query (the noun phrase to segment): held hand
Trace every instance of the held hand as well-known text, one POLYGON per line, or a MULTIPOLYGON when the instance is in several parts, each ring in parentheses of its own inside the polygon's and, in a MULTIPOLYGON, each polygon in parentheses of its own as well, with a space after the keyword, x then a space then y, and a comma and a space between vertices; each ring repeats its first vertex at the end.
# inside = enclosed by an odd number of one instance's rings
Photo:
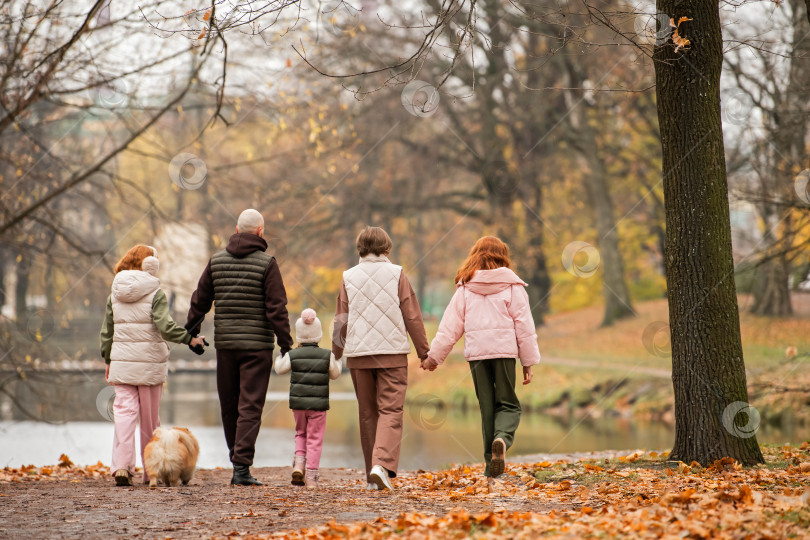
POLYGON ((204 354, 205 348, 208 344, 205 340, 205 336, 200 336, 191 339, 188 345, 189 349, 193 352, 198 355, 204 354))
POLYGON ((524 366, 523 369, 523 385, 528 385, 531 381, 533 377, 532 369, 531 366, 524 366))
POLYGON ((421 361, 420 367, 425 370, 430 371, 435 371, 435 370, 438 366, 438 365, 432 362, 429 358, 425 358, 425 359, 421 361))

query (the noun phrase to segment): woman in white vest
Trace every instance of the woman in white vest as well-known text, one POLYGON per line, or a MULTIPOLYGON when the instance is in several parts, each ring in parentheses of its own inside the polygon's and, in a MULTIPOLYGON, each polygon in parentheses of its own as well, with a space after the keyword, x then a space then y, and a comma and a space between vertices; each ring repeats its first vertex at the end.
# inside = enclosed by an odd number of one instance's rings
MULTIPOLYGON (((105 377, 110 385, 115 385, 114 418, 114 436, 111 468, 117 486, 131 486, 135 467, 134 439, 136 423, 140 422, 140 439, 141 455, 153 432, 159 425, 159 407, 163 384, 167 378, 168 341, 196 346, 203 345, 203 337, 193 338, 171 318, 166 294, 160 289, 160 281, 156 276, 159 266, 156 250, 149 246, 139 245, 132 248, 116 265, 111 294, 107 301, 105 318, 100 335, 101 353, 107 365, 105 377)), ((149 479, 144 468, 143 482, 148 483, 149 479)))
POLYGON ((427 358, 429 350, 420 308, 415 294, 401 267, 391 263, 387 257, 392 248, 391 239, 383 229, 376 227, 366 227, 355 240, 361 262, 344 273, 337 304, 332 351, 337 359, 345 354, 358 401, 360 434, 369 489, 392 489, 390 478, 396 477, 402 436, 402 419, 407 380, 408 355, 411 349, 408 336, 412 339, 420 360, 427 358))

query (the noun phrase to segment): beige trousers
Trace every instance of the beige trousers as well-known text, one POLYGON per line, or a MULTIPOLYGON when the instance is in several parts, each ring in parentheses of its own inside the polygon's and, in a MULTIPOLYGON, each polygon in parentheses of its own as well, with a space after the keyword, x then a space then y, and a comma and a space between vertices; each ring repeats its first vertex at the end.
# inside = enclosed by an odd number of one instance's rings
POLYGON ((367 477, 373 465, 380 465, 389 471, 389 476, 396 477, 400 453, 403 424, 403 409, 407 384, 407 366, 392 368, 350 369, 358 403, 361 444, 364 455, 367 477))

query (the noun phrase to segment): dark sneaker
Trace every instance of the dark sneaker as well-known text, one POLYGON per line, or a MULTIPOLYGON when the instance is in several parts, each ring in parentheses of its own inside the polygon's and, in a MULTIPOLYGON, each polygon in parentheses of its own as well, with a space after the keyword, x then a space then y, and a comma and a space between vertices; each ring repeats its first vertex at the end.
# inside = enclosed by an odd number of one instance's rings
POLYGON ((497 477, 504 473, 505 467, 505 461, 506 445, 502 438, 497 438, 493 441, 491 449, 492 451, 492 456, 490 464, 490 473, 492 477, 497 477))
POLYGON ((132 480, 129 471, 124 469, 120 469, 114 473, 114 477, 116 485, 120 487, 133 486, 132 480))

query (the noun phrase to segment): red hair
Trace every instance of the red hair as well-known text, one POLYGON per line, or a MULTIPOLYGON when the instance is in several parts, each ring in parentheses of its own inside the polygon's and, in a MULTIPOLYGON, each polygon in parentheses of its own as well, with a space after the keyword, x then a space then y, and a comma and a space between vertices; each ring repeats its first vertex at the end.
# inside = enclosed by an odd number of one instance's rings
POLYGON ((145 258, 154 255, 154 250, 152 247, 144 245, 136 245, 125 254, 114 267, 114 272, 117 273, 123 270, 142 270, 142 263, 145 258))
POLYGON ((486 236, 479 239, 472 248, 467 258, 457 272, 455 280, 456 283, 467 283, 472 279, 476 271, 481 270, 489 270, 504 267, 511 268, 511 264, 509 247, 497 237, 490 236, 486 236))

